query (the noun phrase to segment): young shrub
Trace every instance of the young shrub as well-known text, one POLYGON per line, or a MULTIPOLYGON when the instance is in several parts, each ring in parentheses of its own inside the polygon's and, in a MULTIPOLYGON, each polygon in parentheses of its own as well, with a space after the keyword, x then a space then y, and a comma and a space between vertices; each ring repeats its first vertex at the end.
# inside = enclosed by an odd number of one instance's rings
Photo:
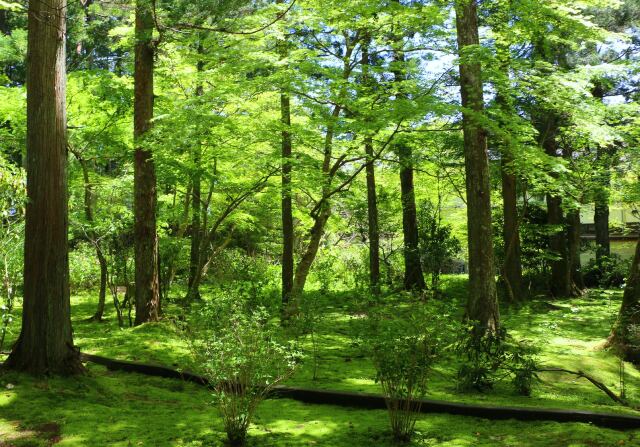
MULTIPOLYGON (((405 312, 395 309, 393 315, 373 315, 369 329, 371 354, 376 371, 376 382, 380 383, 387 405, 393 437, 397 442, 409 442, 414 432, 416 421, 421 408, 421 401, 426 395, 430 370, 436 358, 440 341, 435 335, 439 332, 428 326, 429 317, 424 313, 415 309, 405 312)), ((438 319, 431 314, 432 321, 438 319)))
POLYGON ((242 447, 245 443, 248 429, 259 405, 276 385, 290 376, 295 370, 300 356, 291 346, 282 340, 278 326, 264 308, 249 310, 246 304, 234 297, 218 297, 214 303, 207 303, 196 311, 197 316, 191 320, 188 331, 190 344, 200 371, 209 381, 218 408, 222 416, 229 445, 242 447))
POLYGON ((516 392, 521 395, 530 396, 533 383, 536 378, 537 363, 534 349, 523 342, 515 340, 508 335, 506 329, 501 328, 496 332, 483 333, 481 336, 473 325, 460 331, 461 335, 454 347, 456 351, 463 359, 458 371, 457 380, 458 388, 462 391, 476 390, 482 392, 492 389, 495 383, 506 378, 510 378, 516 392))
POLYGON ((448 224, 443 224, 441 216, 441 207, 439 203, 436 207, 431 201, 425 201, 420 204, 418 217, 419 237, 421 260, 424 268, 431 276, 431 288, 434 292, 439 291, 440 285, 440 277, 445 268, 462 250, 461 243, 453 234, 453 227, 448 224))

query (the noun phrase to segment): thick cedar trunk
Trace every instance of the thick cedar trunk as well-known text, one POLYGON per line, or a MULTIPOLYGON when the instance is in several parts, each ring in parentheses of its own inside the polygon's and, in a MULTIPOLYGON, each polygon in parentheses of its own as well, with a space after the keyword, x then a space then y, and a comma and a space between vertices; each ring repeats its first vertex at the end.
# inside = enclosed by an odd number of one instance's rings
POLYGON ((135 324, 139 325, 146 322, 158 320, 160 303, 159 286, 158 243, 156 228, 156 208, 157 196, 155 166, 151 152, 143 148, 141 139, 151 126, 154 100, 153 85, 154 53, 152 8, 150 0, 138 0, 136 4, 136 18, 135 33, 136 37, 134 87, 135 94, 134 109, 134 133, 137 147, 135 153, 134 178, 135 256, 135 295, 136 311, 135 324))
POLYGON ((27 138, 27 196, 24 263, 24 296, 21 333, 6 363, 5 367, 37 374, 73 374, 83 370, 78 351, 74 349, 70 313, 68 247, 67 235, 68 227, 66 129, 66 109, 65 105, 66 77, 65 68, 66 0, 40 0, 29 3, 28 13, 27 138))
POLYGON ((638 242, 634 258, 629 275, 627 279, 620 311, 617 321, 614 327, 609 341, 609 345, 615 347, 624 359, 632 362, 636 364, 640 364, 640 332, 638 328, 640 327, 640 242, 638 242))
POLYGON ((569 261, 572 282, 573 284, 572 294, 577 295, 582 294, 585 288, 584 282, 582 274, 582 269, 580 256, 581 250, 581 227, 580 210, 571 210, 567 215, 567 224, 568 226, 567 233, 569 261))
POLYGON ((521 247, 519 231, 519 221, 517 203, 517 180, 515 175, 510 172, 513 160, 509 153, 505 152, 502 156, 501 168, 502 184, 503 211, 504 215, 503 230, 504 249, 505 251, 503 271, 503 279, 507 288, 508 296, 511 301, 517 301, 522 291, 522 278, 521 247))
MULTIPOLYGON (((202 185, 200 165, 202 160, 202 148, 201 141, 197 140, 193 154, 194 172, 192 176, 192 209, 191 232, 190 259, 189 269, 188 288, 189 292, 187 298, 188 301, 200 299, 199 282, 195 282, 200 263, 200 255, 202 236, 202 218, 201 214, 202 208, 202 185)), ((196 96, 201 97, 204 93, 202 84, 199 84, 196 89, 196 96)), ((202 72, 204 68, 204 63, 200 60, 197 64, 197 72, 202 72)), ((202 54, 204 51, 202 44, 198 44, 198 53, 202 54)))
POLYGON ((292 149, 292 143, 290 131, 291 120, 290 109, 290 99, 287 93, 281 93, 281 121, 283 128, 281 137, 282 141, 282 225, 283 248, 282 257, 282 304, 284 310, 288 306, 294 285, 294 231, 291 183, 291 177, 292 167, 291 163, 292 149))
POLYGON ((493 248, 489 169, 486 133, 477 120, 483 111, 483 88, 480 64, 466 60, 465 51, 467 47, 479 45, 477 6, 477 0, 457 0, 456 5, 456 25, 459 52, 463 58, 460 64, 460 83, 463 111, 463 121, 468 223, 469 263, 469 293, 466 316, 469 320, 476 321, 482 331, 496 331, 499 326, 499 312, 495 279, 494 255, 493 248))
POLYGON ((369 248, 369 259, 370 289, 374 295, 380 294, 380 246, 377 199, 375 173, 374 156, 372 139, 368 136, 365 141, 365 150, 367 157, 366 175, 367 187, 368 230, 369 248))

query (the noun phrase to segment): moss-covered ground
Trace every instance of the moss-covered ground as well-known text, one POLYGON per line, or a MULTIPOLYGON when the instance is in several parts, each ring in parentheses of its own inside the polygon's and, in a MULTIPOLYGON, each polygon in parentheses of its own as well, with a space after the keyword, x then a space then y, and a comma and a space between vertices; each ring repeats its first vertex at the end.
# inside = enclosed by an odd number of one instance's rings
MULTIPOLYGON (((211 399, 207 390, 192 384, 131 374, 110 372, 100 366, 88 365, 87 376, 70 379, 37 379, 13 373, 0 375, 0 446, 221 446, 224 436, 220 418, 209 404, 211 399)), ((569 300, 534 299, 525 306, 503 310, 504 322, 515 337, 527 339, 540 348, 540 361, 546 365, 586 371, 618 393, 620 364, 613 354, 601 349, 619 305, 621 294, 616 291, 594 291, 585 297, 569 300)), ((257 446, 390 446, 386 412, 349 409, 320 405, 308 405, 284 399, 264 402, 250 431, 251 444, 257 446)), ((640 430, 620 432, 586 424, 542 422, 494 421, 451 415, 426 415, 417 422, 418 433, 412 445, 421 446, 640 446, 640 430)), ((311 355, 288 384, 308 387, 379 392, 372 367, 353 337, 357 322, 363 317, 347 292, 316 297, 324 302, 325 312, 316 329, 318 349, 318 380, 312 380, 313 363, 311 355)), ((178 367, 190 367, 189 352, 177 331, 169 321, 121 331, 110 308, 103 323, 86 323, 95 306, 95 293, 84 293, 73 297, 73 317, 76 344, 85 352, 116 358, 158 363, 178 367)), ((544 372, 531 397, 517 396, 507 383, 498 385, 489 393, 459 393, 454 384, 455 362, 453 358, 438 363, 431 381, 429 398, 500 405, 582 409, 640 414, 616 404, 586 381, 569 375, 544 372)), ((625 365, 627 396, 632 403, 640 405, 640 373, 632 365, 625 365)), ((464 295, 464 278, 448 277, 445 281, 446 299, 461 300, 464 295)), ((304 346, 310 351, 310 336, 304 346)), ((19 328, 13 326, 13 338, 19 328)))

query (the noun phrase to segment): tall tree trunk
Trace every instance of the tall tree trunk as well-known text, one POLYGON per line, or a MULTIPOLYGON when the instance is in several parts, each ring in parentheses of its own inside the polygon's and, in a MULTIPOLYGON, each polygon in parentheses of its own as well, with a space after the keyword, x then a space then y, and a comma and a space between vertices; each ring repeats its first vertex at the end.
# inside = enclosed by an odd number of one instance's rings
POLYGON ((552 296, 572 296, 573 288, 571 278, 571 269, 569 255, 566 224, 562 207, 562 199, 558 196, 547 194, 547 200, 548 224, 557 228, 550 237, 549 248, 557 258, 551 262, 550 292, 552 296))
POLYGON ((158 240, 156 229, 156 208, 157 196, 155 167, 151 151, 144 149, 142 139, 151 126, 153 114, 154 96, 153 88, 154 52, 153 32, 154 24, 151 0, 137 0, 136 4, 134 89, 135 93, 134 110, 134 132, 136 143, 134 174, 135 259, 135 281, 136 325, 158 320, 160 303, 159 286, 158 240))
POLYGON ((28 7, 27 112, 27 195, 24 262, 24 295, 21 333, 5 365, 9 368, 36 374, 73 374, 83 371, 78 351, 73 345, 70 306, 68 248, 67 234, 68 226, 66 127, 66 75, 65 71, 66 0, 41 0, 30 2, 28 7))
POLYGON ((291 159, 292 153, 292 143, 290 129, 291 124, 290 101, 289 95, 284 91, 281 95, 281 121, 283 126, 282 135, 282 231, 283 242, 282 263, 282 299, 283 309, 287 307, 291 297, 294 284, 294 230, 291 183, 293 178, 291 177, 292 169, 291 159))
MULTIPOLYGON (((367 195, 368 230, 369 252, 369 287, 372 294, 376 295, 380 295, 380 243, 376 184, 375 171, 375 161, 373 141, 372 136, 368 135, 364 138, 365 153, 367 158, 366 173, 367 195)), ((362 48, 362 54, 361 61, 363 73, 363 83, 366 88, 370 87, 371 81, 371 77, 369 73, 370 60, 369 47, 369 38, 362 48)))
MULTIPOLYGON (((283 87, 281 91, 280 100, 281 123, 282 127, 281 136, 282 183, 281 196, 282 242, 282 266, 281 270, 282 292, 281 298, 283 312, 286 312, 290 302, 294 285, 294 241, 294 228, 292 198, 292 165, 291 108, 290 99, 288 88, 283 87)), ((279 44, 279 55, 284 60, 288 55, 287 40, 283 39, 279 44)), ((277 3, 284 3, 284 0, 277 0, 277 3)))
MULTIPOLYGON (((549 248, 557 258, 550 263, 551 273, 549 288, 550 294, 555 297, 562 296, 566 297, 575 295, 576 287, 572 280, 572 274, 571 261, 569 253, 568 226, 562 206, 562 198, 556 193, 549 193, 546 198, 548 219, 547 224, 556 228, 549 238, 549 248)), ((560 156, 557 143, 558 119, 554 111, 539 111, 542 116, 536 124, 540 143, 547 155, 554 157, 560 156)))
POLYGON ((609 226, 609 216, 610 212, 609 205, 609 191, 611 184, 611 175, 610 170, 611 164, 610 155, 605 148, 598 147, 597 152, 597 158, 600 166, 598 166, 597 181, 594 204, 594 218, 595 230, 596 252, 596 260, 599 265, 602 264, 603 258, 608 258, 611 254, 611 250, 609 226))
POLYGON ((482 331, 494 331, 498 329, 500 322, 495 276, 490 190, 490 183, 486 133, 478 121, 484 109, 481 64, 471 61, 468 50, 479 46, 477 0, 456 0, 456 21, 458 48, 462 59, 460 66, 460 85, 462 101, 467 200, 469 259, 469 293, 466 316, 469 320, 476 321, 482 331))
MULTIPOLYGON (((596 158, 597 160, 596 185, 596 190, 594 196, 594 217, 595 231, 596 253, 596 262, 602 268, 602 261, 611 255, 611 251, 609 225, 609 192, 611 184, 611 175, 610 171, 612 163, 611 157, 612 157, 611 151, 604 147, 598 145, 596 158)), ((602 102, 605 95, 605 87, 601 81, 597 79, 594 82, 594 87, 592 91, 592 95, 602 102)))
POLYGON ((402 204, 405 272, 404 279, 404 289, 410 291, 419 291, 425 289, 425 283, 420 259, 416 202, 414 184, 413 157, 411 148, 405 144, 401 143, 397 145, 397 150, 400 163, 401 199, 402 204))
POLYGON ((369 262, 370 290, 375 295, 380 295, 380 244, 378 214, 374 156, 373 144, 371 136, 365 139, 365 152, 367 156, 366 176, 367 188, 368 229, 369 249, 369 262))
MULTIPOLYGON (((200 300, 199 282, 196 281, 197 272, 200 266, 200 255, 202 236, 202 185, 200 165, 202 160, 202 145, 198 134, 193 156, 194 170, 192 177, 192 205, 191 238, 188 288, 189 292, 187 297, 187 301, 196 300, 200 300)), ((196 97, 203 97, 204 90, 200 80, 196 90, 196 97)), ((204 69, 204 61, 198 61, 197 66, 198 73, 202 73, 204 69)), ((199 42, 197 51, 199 55, 204 53, 203 44, 199 42)))
MULTIPOLYGON (((400 170, 401 199, 403 223, 404 255, 405 272, 404 277, 404 289, 410 291, 420 291, 425 289, 425 283, 421 263, 419 248, 417 214, 415 196, 413 159, 412 147, 401 141, 396 144, 396 150, 399 158, 400 170)), ((397 66, 393 73, 395 82, 399 84, 407 79, 404 69, 405 57, 401 47, 394 52, 393 59, 397 66)), ((403 93, 399 90, 398 97, 404 97, 403 93)))
POLYGON ((320 205, 316 213, 312 213, 314 224, 310 232, 310 239, 306 250, 295 269, 295 273, 289 303, 286 312, 289 315, 295 314, 298 310, 299 301, 302 296, 311 267, 317 255, 326 225, 331 215, 331 206, 329 194, 331 185, 332 176, 336 174, 332 170, 332 154, 335 122, 339 117, 342 110, 341 106, 336 105, 333 109, 327 128, 324 144, 324 155, 322 169, 325 178, 322 190, 322 196, 320 205))
POLYGON ((500 3, 495 15, 496 22, 493 26, 497 32, 496 43, 496 55, 499 63, 501 78, 496 84, 496 101, 503 115, 503 120, 500 124, 504 129, 505 137, 497 141, 501 151, 501 169, 503 212, 503 243, 505 251, 502 272, 502 277, 509 301, 518 301, 522 292, 522 278, 521 245, 519 230, 520 222, 517 204, 517 180, 515 166, 515 159, 510 135, 506 135, 509 124, 507 120, 516 119, 517 113, 510 98, 511 87, 510 80, 511 54, 511 36, 509 28, 509 22, 512 15, 511 0, 500 3))
POLYGON ((630 272, 627 279, 620 311, 608 342, 609 346, 612 346, 618 350, 622 358, 636 364, 640 364, 640 257, 640 240, 636 247, 635 256, 632 263, 630 272))
POLYGON ((503 229, 503 238, 505 250, 503 273, 503 277, 507 290, 510 301, 517 301, 522 293, 522 277, 521 246, 519 230, 519 220, 517 204, 517 180, 515 175, 511 173, 513 160, 510 154, 506 152, 502 156, 501 167, 502 187, 503 209, 504 216, 503 229))

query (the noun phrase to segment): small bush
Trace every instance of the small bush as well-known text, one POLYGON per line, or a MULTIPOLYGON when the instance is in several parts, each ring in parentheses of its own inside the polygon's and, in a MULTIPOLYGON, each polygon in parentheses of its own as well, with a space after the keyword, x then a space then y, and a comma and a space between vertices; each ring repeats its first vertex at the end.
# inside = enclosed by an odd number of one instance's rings
POLYGON ((536 370, 537 366, 534 349, 525 343, 517 341, 508 336, 506 329, 501 328, 496 332, 483 332, 480 336, 475 324, 460 332, 462 334, 455 345, 455 350, 464 359, 458 370, 457 380, 458 388, 462 391, 476 390, 482 392, 492 389, 497 381, 510 378, 516 392, 521 395, 527 396, 531 395, 533 383, 536 378, 536 370))
POLYGON ((246 303, 233 297, 220 297, 215 302, 205 304, 197 311, 197 315, 191 319, 188 330, 190 345, 199 368, 209 381, 215 400, 222 415, 229 444, 233 446, 241 446, 245 444, 247 432, 258 406, 276 385, 291 375, 297 366, 300 356, 289 344, 282 340, 279 327, 264 308, 249 310, 246 303))
POLYGON ((371 317, 368 344, 376 371, 376 382, 380 383, 387 405, 393 437, 400 442, 409 442, 413 434, 422 400, 426 394, 429 374, 437 356, 441 342, 440 334, 447 333, 440 330, 436 314, 414 309, 405 313, 397 309, 393 314, 376 314, 371 317), (437 324, 427 324, 430 320, 437 324))
POLYGON ((631 260, 625 260, 618 255, 613 255, 606 257, 602 257, 599 261, 595 259, 590 260, 588 264, 583 269, 583 275, 586 287, 620 288, 624 285, 625 279, 629 272, 631 260))

